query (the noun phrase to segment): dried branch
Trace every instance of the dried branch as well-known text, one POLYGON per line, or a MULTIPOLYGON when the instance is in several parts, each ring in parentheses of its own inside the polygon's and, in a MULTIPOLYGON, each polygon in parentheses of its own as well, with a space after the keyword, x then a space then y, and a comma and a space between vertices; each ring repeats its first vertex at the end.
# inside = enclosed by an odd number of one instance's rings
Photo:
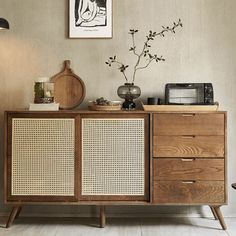
POLYGON ((119 67, 118 68, 125 78, 125 79, 128 84, 128 79, 125 73, 125 70, 129 67, 128 65, 124 65, 123 63, 116 60, 116 56, 112 57, 110 57, 108 61, 104 63, 110 66, 114 63, 117 64, 118 64, 119 67))
POLYGON ((131 30, 130 30, 129 34, 131 34, 132 38, 132 46, 129 50, 129 51, 133 51, 134 55, 138 56, 139 58, 139 54, 136 52, 135 39, 134 34, 138 32, 138 30, 133 30, 135 29, 131 30))
MULTIPOLYGON (((132 83, 134 83, 136 76, 137 71, 143 69, 147 68, 153 61, 159 62, 160 61, 165 61, 165 60, 162 56, 158 57, 157 54, 153 55, 150 52, 151 45, 149 44, 158 36, 165 37, 165 33, 169 32, 174 33, 177 27, 183 27, 183 25, 180 19, 176 22, 178 23, 174 22, 172 27, 167 26, 167 27, 162 26, 162 30, 159 32, 154 32, 150 30, 148 35, 146 36, 146 40, 140 53, 137 52, 137 50, 135 42, 135 34, 138 33, 138 29, 130 29, 129 34, 131 34, 132 38, 132 45, 129 51, 133 52, 134 55, 137 56, 137 62, 135 63, 134 70, 132 78, 132 83), (143 66, 139 66, 141 62, 142 58, 146 58, 148 55, 147 63, 143 66)), ((128 82, 127 75, 126 77, 125 71, 128 67, 128 65, 124 65, 123 63, 119 62, 116 60, 116 56, 109 58, 108 62, 105 63, 110 66, 114 63, 118 64, 120 72, 125 76, 126 82, 128 82)))

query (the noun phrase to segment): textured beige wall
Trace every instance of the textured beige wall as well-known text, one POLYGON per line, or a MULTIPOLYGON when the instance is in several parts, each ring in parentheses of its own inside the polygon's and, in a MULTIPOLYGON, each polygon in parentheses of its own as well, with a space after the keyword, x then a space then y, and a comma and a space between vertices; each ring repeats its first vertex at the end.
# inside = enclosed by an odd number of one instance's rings
MULTIPOLYGON (((236 152, 234 148, 236 135, 236 127, 235 123, 236 117, 236 84, 235 80, 236 74, 235 64, 236 58, 236 33, 235 29, 236 17, 236 0, 113 0, 114 18, 113 39, 68 39, 68 0, 57 1, 53 0, 0 0, 0 16, 9 19, 11 31, 0 32, 0 119, 1 137, 0 141, 1 155, 0 183, 3 184, 3 151, 3 110, 9 110, 26 108, 33 99, 33 85, 36 78, 42 76, 51 76, 58 72, 61 68, 63 60, 70 59, 74 70, 85 82, 87 90, 87 95, 82 107, 86 107, 87 101, 100 96, 110 99, 117 100, 116 90, 118 86, 124 82, 122 75, 117 70, 106 67, 104 62, 110 55, 115 55, 126 63, 131 65, 136 58, 127 51, 131 42, 130 37, 127 33, 130 28, 136 28, 140 30, 137 43, 140 47, 149 29, 160 30, 162 25, 167 25, 181 17, 184 28, 177 30, 176 35, 169 34, 164 38, 158 38, 153 44, 153 50, 166 57, 166 62, 152 65, 147 69, 138 74, 136 82, 142 89, 142 99, 153 95, 164 96, 164 85, 169 82, 212 82, 215 90, 215 99, 220 102, 221 110, 228 110, 228 126, 229 206, 222 208, 226 215, 236 215, 236 192, 230 188, 230 184, 236 180, 236 152)), ((138 207, 134 208, 115 208, 117 212, 140 212, 144 211, 148 213, 160 212, 189 213, 202 212, 200 208, 177 207, 173 208, 164 207, 150 208, 138 207)), ((61 208, 40 208, 34 207, 35 212, 42 211, 61 212, 61 208)), ((78 209, 85 213, 93 213, 94 209, 83 207, 78 209)), ((76 209, 63 207, 63 212, 76 213, 76 209)), ((1 186, 1 198, 0 207, 4 212, 8 209, 3 204, 1 186)))

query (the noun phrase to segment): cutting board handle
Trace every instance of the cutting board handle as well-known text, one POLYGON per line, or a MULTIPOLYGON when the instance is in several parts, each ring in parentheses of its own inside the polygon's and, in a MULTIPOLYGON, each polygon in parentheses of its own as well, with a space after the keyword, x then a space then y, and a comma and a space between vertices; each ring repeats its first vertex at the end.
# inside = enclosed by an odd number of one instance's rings
POLYGON ((85 84, 84 83, 78 75, 74 74, 70 66, 71 61, 69 60, 64 60, 62 64, 62 71, 51 78, 51 81, 54 82, 54 98, 56 102, 60 104, 60 109, 68 109, 66 110, 72 109, 78 106, 83 100, 85 96, 86 92, 85 84))
POLYGON ((68 71, 72 73, 73 73, 72 69, 70 68, 71 62, 70 60, 65 60, 64 63, 64 72, 68 71))

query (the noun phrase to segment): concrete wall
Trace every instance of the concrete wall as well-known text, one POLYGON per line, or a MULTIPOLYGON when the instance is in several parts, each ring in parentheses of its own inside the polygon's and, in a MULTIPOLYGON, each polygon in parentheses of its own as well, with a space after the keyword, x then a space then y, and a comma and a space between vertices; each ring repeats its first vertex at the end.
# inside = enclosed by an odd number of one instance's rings
MULTIPOLYGON (((174 20, 182 19, 184 27, 177 30, 176 34, 167 34, 165 38, 157 38, 153 44, 152 50, 166 58, 166 62, 155 64, 137 74, 136 83, 142 90, 142 99, 152 95, 164 96, 164 85, 169 82, 212 82, 215 90, 215 100, 219 101, 221 110, 228 110, 228 175, 229 205, 223 208, 224 214, 228 216, 236 215, 236 193, 230 186, 231 182, 236 182, 236 174, 235 169, 236 165, 234 144, 236 137, 236 127, 235 123, 236 117, 236 84, 235 80, 236 70, 235 64, 236 58, 236 33, 235 29, 236 15, 236 0, 113 0, 113 39, 68 39, 68 0, 57 1, 53 0, 43 0, 39 1, 29 0, 0 0, 0 16, 9 20, 11 29, 0 33, 0 138, 1 159, 0 172, 0 210, 5 213, 10 209, 3 204, 3 110, 25 109, 33 99, 33 87, 35 78, 43 76, 51 76, 59 72, 65 59, 71 59, 74 71, 86 82, 87 94, 84 103, 78 108, 85 108, 88 101, 101 96, 114 100, 119 99, 116 94, 117 87, 124 82, 122 75, 118 70, 106 67, 105 62, 109 56, 115 55, 131 67, 135 62, 135 57, 128 50, 131 44, 131 38, 128 34, 129 28, 136 28, 140 30, 137 36, 137 47, 141 47, 146 34, 150 30, 160 31, 162 25, 171 25, 174 20)), ((185 214, 207 212, 200 207, 138 207, 122 208, 110 208, 110 213, 129 213, 146 212, 146 214, 162 213, 185 214)), ((53 207, 49 208, 35 207, 27 207, 24 212, 78 214, 76 213, 92 214, 97 211, 91 207, 53 207)))

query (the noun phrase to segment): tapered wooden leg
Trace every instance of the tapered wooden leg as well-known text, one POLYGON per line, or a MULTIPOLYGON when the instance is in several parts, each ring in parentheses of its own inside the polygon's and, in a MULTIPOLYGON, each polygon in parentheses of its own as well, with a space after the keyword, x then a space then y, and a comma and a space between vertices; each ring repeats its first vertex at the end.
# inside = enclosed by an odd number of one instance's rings
POLYGON ((220 209, 220 206, 214 206, 215 213, 216 213, 218 218, 223 230, 226 230, 227 228, 226 224, 225 223, 223 216, 220 209))
POLYGON ((6 228, 9 228, 12 224, 17 215, 19 215, 19 213, 21 209, 21 208, 20 206, 17 206, 13 207, 11 212, 9 216, 6 224, 6 228))
POLYGON ((18 211, 15 217, 16 220, 19 216, 21 212, 22 208, 23 207, 19 207, 18 211))
POLYGON ((210 206, 210 208, 215 219, 216 220, 218 220, 218 217, 215 211, 214 207, 210 206))
POLYGON ((105 206, 100 206, 100 228, 104 228, 106 223, 105 208, 105 206))

